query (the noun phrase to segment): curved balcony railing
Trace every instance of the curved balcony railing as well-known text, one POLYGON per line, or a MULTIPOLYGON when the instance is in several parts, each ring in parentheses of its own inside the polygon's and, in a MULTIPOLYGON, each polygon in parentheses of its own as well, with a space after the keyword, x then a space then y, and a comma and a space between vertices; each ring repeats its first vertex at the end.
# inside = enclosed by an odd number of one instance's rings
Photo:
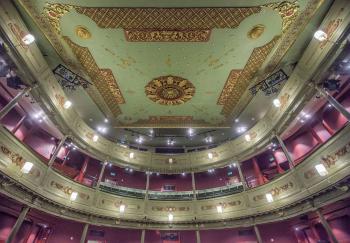
POLYGON ((239 182, 241 183, 236 183, 226 186, 215 188, 201 190, 197 190, 196 194, 196 198, 199 200, 212 198, 226 196, 242 192, 244 191, 243 183, 239 182))

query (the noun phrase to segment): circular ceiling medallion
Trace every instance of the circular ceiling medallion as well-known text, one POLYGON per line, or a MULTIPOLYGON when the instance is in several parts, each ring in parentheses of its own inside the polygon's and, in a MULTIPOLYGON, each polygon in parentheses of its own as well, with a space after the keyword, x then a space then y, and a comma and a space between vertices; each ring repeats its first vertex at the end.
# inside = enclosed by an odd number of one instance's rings
POLYGON ((75 32, 77 36, 83 39, 90 39, 92 35, 91 34, 90 32, 86 27, 82 26, 78 26, 75 28, 75 32))
POLYGON ((173 76, 169 75, 170 76, 162 76, 154 79, 149 82, 145 87, 145 92, 148 98, 157 103, 163 105, 179 105, 185 103, 193 97, 195 92, 195 88, 191 82, 186 79, 177 76, 173 76))
POLYGON ((248 37, 252 39, 256 39, 260 37, 263 33, 265 29, 265 26, 260 24, 255 26, 247 33, 248 37))

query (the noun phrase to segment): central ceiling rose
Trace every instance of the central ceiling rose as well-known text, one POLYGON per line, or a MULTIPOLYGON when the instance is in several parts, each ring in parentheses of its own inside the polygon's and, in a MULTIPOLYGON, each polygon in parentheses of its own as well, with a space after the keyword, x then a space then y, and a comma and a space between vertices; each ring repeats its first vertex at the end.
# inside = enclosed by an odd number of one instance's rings
POLYGON ((169 75, 170 76, 162 76, 154 79, 149 82, 145 87, 145 92, 148 98, 157 103, 163 105, 179 105, 185 103, 193 97, 195 92, 195 88, 191 82, 181 77, 169 75))

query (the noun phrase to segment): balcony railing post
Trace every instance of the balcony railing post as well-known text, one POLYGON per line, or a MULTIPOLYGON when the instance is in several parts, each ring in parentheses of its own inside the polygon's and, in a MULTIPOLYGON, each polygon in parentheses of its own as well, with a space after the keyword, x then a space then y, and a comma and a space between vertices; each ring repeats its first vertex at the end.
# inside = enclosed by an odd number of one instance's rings
POLYGON ((99 189, 100 185, 101 182, 103 177, 104 173, 107 163, 107 161, 106 161, 104 162, 103 163, 102 168, 100 172, 96 186, 96 189, 99 189))
POLYGON ((11 111, 18 103, 20 99, 32 89, 32 87, 27 87, 20 92, 6 105, 0 110, 0 119, 1 119, 7 115, 9 111, 11 111))
POLYGON ((10 233, 6 241, 6 243, 12 243, 15 238, 17 233, 22 225, 28 212, 29 212, 30 208, 29 206, 25 206, 22 210, 15 224, 12 228, 10 233))
POLYGON ((145 196, 145 200, 148 200, 149 184, 150 180, 150 172, 146 172, 146 186, 145 190, 146 190, 145 196))
POLYGON ((193 197, 195 200, 196 198, 196 188, 195 177, 194 172, 191 172, 192 183, 193 197))
POLYGON ((50 169, 56 159, 58 154, 60 150, 64 144, 68 137, 67 135, 63 137, 58 145, 55 150, 50 159, 48 163, 48 166, 50 169))
POLYGON ((87 222, 84 226, 84 228, 81 236, 80 243, 85 243, 87 234, 88 232, 89 225, 87 222))
POLYGON ((143 229, 141 235, 141 240, 140 241, 141 243, 145 243, 145 229, 143 229))
POLYGON ((242 171, 240 164, 240 162, 236 162, 237 168, 239 174, 240 180, 243 186, 243 189, 246 190, 248 189, 248 187, 242 171))
POLYGON ((291 156, 285 144, 281 138, 276 133, 275 136, 279 143, 288 161, 289 165, 289 166, 291 170, 294 169, 294 161, 291 156))
POLYGON ((321 222, 321 223, 325 229, 328 235, 331 239, 333 243, 338 243, 338 241, 329 225, 327 221, 324 217, 324 216, 319 209, 316 209, 316 212, 321 222))
POLYGON ((201 243, 200 235, 200 231, 198 230, 196 230, 196 243, 201 243))
POLYGON ((318 86, 315 86, 316 90, 324 97, 326 98, 329 103, 333 106, 349 121, 350 121, 350 114, 342 104, 340 103, 331 95, 325 90, 322 88, 318 86))
POLYGON ((257 240, 258 243, 263 243, 260 233, 259 229, 257 225, 254 225, 254 229, 257 240))

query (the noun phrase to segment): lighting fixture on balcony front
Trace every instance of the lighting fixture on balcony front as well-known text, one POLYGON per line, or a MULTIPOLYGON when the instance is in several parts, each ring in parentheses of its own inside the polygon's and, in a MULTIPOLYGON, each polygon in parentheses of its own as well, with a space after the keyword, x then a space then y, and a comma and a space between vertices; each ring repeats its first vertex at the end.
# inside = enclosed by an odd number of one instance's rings
POLYGON ((99 138, 100 137, 96 134, 95 134, 92 139, 94 142, 97 142, 99 138))
POLYGON ((174 217, 174 215, 170 213, 168 215, 168 219, 170 222, 173 221, 174 217))
POLYGON ((64 109, 68 109, 72 106, 72 102, 68 100, 66 102, 65 100, 64 106, 63 104, 64 109))
POLYGON ((328 172, 324 165, 322 164, 317 164, 316 166, 315 164, 315 169, 316 169, 320 176, 325 176, 329 173, 328 172))
POLYGON ((271 193, 266 193, 268 194, 265 194, 267 201, 270 203, 274 201, 273 197, 271 193))
POLYGON ((132 159, 134 158, 134 152, 130 152, 129 154, 129 158, 132 159))
POLYGON ((73 201, 75 201, 77 199, 78 193, 76 192, 72 192, 70 196, 70 200, 73 201))
POLYGON ((29 45, 33 43, 35 40, 35 38, 32 34, 28 33, 27 34, 23 36, 21 40, 22 40, 22 41, 25 45, 29 45))
POLYGON ((247 134, 243 137, 245 137, 245 139, 247 142, 251 141, 251 137, 250 134, 247 134))
POLYGON ((210 151, 208 154, 208 158, 211 159, 213 159, 213 155, 210 151))
POLYGON ((173 162, 173 158, 169 158, 169 164, 172 164, 173 162))
POLYGON ((217 205, 216 208, 218 213, 223 213, 223 209, 222 205, 217 205))
POLYGON ((328 37, 327 33, 326 33, 322 30, 317 30, 314 34, 314 38, 317 40, 322 42, 328 39, 328 37))
POLYGON ((279 107, 281 106, 281 103, 279 99, 277 98, 273 100, 273 105, 278 108, 279 107))
POLYGON ((21 172, 24 174, 28 174, 31 170, 33 166, 33 163, 29 162, 25 162, 22 168, 21 167, 21 172))
POLYGON ((126 206, 123 204, 121 204, 119 208, 120 213, 124 213, 125 211, 126 206))

